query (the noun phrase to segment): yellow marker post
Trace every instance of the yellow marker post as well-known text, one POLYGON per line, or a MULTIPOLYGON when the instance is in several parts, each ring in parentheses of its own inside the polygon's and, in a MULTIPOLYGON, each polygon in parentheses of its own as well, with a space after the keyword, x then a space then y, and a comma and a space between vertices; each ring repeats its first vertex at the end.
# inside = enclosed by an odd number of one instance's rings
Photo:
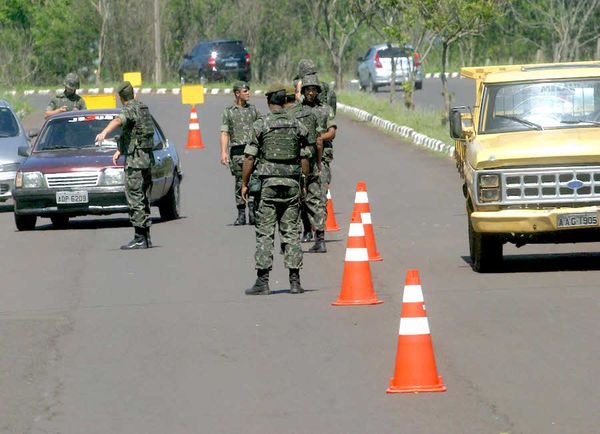
POLYGON ((141 72, 125 72, 123 75, 123 80, 125 81, 129 81, 134 88, 139 87, 141 86, 142 82, 142 76, 141 72))
POLYGON ((83 95, 82 97, 86 104, 87 109, 93 110, 94 109, 113 109, 117 107, 115 94, 108 94, 104 95, 83 95))
POLYGON ((203 85, 182 85, 181 92, 182 104, 191 104, 189 105, 204 104, 204 89, 203 85))

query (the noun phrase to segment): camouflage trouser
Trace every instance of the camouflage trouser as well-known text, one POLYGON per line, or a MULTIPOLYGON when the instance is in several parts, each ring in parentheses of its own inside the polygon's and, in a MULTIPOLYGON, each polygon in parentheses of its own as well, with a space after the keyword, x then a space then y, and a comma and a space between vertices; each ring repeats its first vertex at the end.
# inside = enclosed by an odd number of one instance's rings
POLYGON ((322 185, 320 177, 312 174, 306 177, 306 196, 304 199, 302 206, 303 210, 306 214, 311 226, 316 230, 320 231, 324 230, 324 215, 322 207, 322 185))
MULTIPOLYGON (((230 161, 229 166, 231 172, 235 179, 234 184, 234 190, 235 200, 237 208, 245 208, 246 204, 241 195, 242 179, 242 168, 244 157, 244 155, 236 155, 230 157, 230 161)), ((254 199, 250 196, 249 201, 251 201, 254 199)))
POLYGON ((303 257, 298 230, 300 217, 299 206, 299 198, 300 188, 298 183, 291 179, 286 179, 287 185, 279 185, 275 183, 282 180, 279 178, 264 180, 257 212, 256 223, 256 248, 255 259, 256 269, 271 269, 273 262, 273 253, 276 225, 278 225, 281 242, 285 245, 284 258, 284 266, 288 268, 297 269, 302 267, 303 257))
POLYGON ((129 209, 130 221, 134 227, 149 228, 151 224, 150 211, 150 201, 152 185, 151 168, 143 169, 125 168, 126 187, 125 191, 129 209))

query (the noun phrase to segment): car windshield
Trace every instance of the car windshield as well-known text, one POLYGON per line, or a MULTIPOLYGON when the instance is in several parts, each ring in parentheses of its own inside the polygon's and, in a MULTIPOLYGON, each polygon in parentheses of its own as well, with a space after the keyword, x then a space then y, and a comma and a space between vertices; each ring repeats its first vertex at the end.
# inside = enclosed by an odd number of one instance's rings
POLYGON ((225 57, 235 55, 240 55, 244 51, 244 47, 240 42, 236 41, 227 42, 215 44, 214 49, 220 57, 225 57))
POLYGON ((117 148, 116 136, 121 135, 121 128, 118 128, 114 131, 110 133, 105 141, 99 144, 95 144, 95 138, 117 114, 98 114, 94 115, 65 117, 50 120, 48 124, 43 130, 35 147, 35 152, 65 149, 78 149, 99 146, 113 148, 117 148))
POLYGON ((19 127, 16 119, 10 109, 4 107, 0 107, 0 138, 7 137, 14 137, 18 135, 19 131, 19 127))
POLYGON ((483 106, 481 126, 481 133, 501 133, 514 131, 535 130, 582 127, 600 127, 600 79, 587 79, 585 80, 566 80, 546 82, 528 83, 495 84, 486 86, 486 96, 483 106))

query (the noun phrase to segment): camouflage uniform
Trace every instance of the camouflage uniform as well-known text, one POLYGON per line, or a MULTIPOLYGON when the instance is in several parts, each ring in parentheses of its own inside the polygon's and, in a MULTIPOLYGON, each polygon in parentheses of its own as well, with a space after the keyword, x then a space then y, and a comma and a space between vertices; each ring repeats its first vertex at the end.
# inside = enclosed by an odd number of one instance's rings
POLYGON ((253 140, 253 123, 262 117, 254 105, 247 103, 245 106, 241 107, 234 104, 226 108, 222 114, 221 131, 229 133, 229 140, 230 146, 229 150, 230 160, 229 167, 232 174, 235 177, 234 190, 236 206, 240 209, 245 209, 245 201, 241 198, 242 176, 242 165, 244 157, 244 147, 253 140))
POLYGON ((67 111, 80 110, 85 110, 86 106, 85 102, 82 97, 81 97, 75 93, 67 94, 64 91, 57 94, 50 101, 45 111, 52 111, 63 106, 67 106, 67 111))
POLYGON ((257 270, 272 270, 275 227, 278 223, 280 237, 285 246, 284 263, 285 267, 291 269, 301 269, 303 258, 298 231, 299 223, 299 204, 301 169, 300 160, 302 147, 306 146, 308 133, 305 127, 282 108, 272 112, 264 118, 255 122, 254 127, 256 138, 245 149, 245 154, 255 157, 257 161, 255 173, 262 181, 262 185, 256 220, 256 245, 255 262, 257 270))
MULTIPOLYGON (((321 193, 320 206, 322 207, 324 220, 326 220, 327 214, 326 210, 327 200, 327 191, 332 178, 330 165, 333 159, 333 145, 331 141, 324 141, 323 146, 324 147, 323 152, 321 168, 321 193)), ((321 103, 313 109, 319 114, 319 118, 323 129, 325 131, 332 127, 337 128, 332 108, 326 104, 321 103)))
POLYGON ((132 99, 125 103, 118 116, 122 123, 122 133, 119 143, 119 150, 125 157, 126 196, 128 201, 131 224, 136 228, 147 228, 151 227, 150 208, 150 201, 152 185, 151 169, 154 164, 154 157, 152 149, 153 142, 151 137, 146 139, 138 139, 134 133, 134 128, 138 122, 142 122, 143 111, 147 110, 146 106, 138 100, 132 99))
MULTIPOLYGON (((329 87, 328 82, 320 81, 321 90, 318 96, 319 101, 332 107, 333 117, 335 117, 337 109, 337 97, 335 91, 329 87)), ((294 86, 298 80, 302 80, 306 75, 316 75, 317 73, 314 63, 309 59, 300 59, 298 66, 298 75, 294 79, 294 86)))

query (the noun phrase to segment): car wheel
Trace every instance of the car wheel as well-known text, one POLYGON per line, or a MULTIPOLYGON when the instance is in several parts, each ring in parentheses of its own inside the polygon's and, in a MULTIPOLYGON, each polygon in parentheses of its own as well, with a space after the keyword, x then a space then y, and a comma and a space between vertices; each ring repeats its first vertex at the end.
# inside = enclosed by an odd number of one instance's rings
POLYGON ((58 229, 62 229, 67 227, 69 222, 69 216, 63 215, 58 215, 50 217, 50 219, 54 227, 58 229))
POLYGON ((502 240, 499 236, 492 234, 485 234, 474 231, 470 215, 470 211, 468 211, 468 223, 469 245, 471 261, 473 270, 480 273, 492 272, 498 269, 502 263, 503 255, 503 244, 502 240))
POLYGON ((37 219, 37 216, 33 215, 24 215, 14 214, 15 223, 18 230, 21 231, 26 231, 33 230, 35 227, 37 219))
POLYGON ((422 85, 423 85, 422 81, 416 81, 414 86, 415 90, 420 90, 422 89, 422 85))
POLYGON ((375 84, 372 78, 372 77, 369 76, 369 80, 368 87, 369 92, 374 93, 378 92, 378 86, 376 85, 375 84))
POLYGON ((161 218, 165 221, 177 219, 180 217, 180 179, 177 173, 173 173, 173 183, 167 195, 163 198, 159 204, 159 210, 161 218))

